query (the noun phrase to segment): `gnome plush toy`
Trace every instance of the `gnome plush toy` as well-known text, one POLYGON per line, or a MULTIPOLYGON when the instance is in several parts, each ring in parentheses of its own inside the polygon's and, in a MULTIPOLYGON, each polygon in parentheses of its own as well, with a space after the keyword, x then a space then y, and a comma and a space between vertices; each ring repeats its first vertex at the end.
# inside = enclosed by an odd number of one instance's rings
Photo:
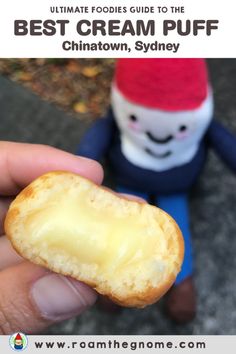
POLYGON ((236 150, 236 138, 219 123, 213 119, 213 99, 211 87, 209 83, 206 62, 202 59, 119 59, 117 63, 111 94, 111 108, 105 118, 97 120, 87 132, 79 145, 78 154, 100 161, 106 156, 114 173, 118 192, 133 194, 153 201, 159 207, 166 211, 175 219, 182 231, 185 241, 185 255, 182 269, 177 278, 174 287, 170 290, 166 299, 166 308, 170 316, 179 323, 189 322, 194 317, 196 310, 196 298, 192 275, 193 271, 191 244, 191 236, 189 227, 188 194, 201 172, 205 162, 208 146, 212 147, 235 172, 236 168, 236 154, 231 153, 236 150))

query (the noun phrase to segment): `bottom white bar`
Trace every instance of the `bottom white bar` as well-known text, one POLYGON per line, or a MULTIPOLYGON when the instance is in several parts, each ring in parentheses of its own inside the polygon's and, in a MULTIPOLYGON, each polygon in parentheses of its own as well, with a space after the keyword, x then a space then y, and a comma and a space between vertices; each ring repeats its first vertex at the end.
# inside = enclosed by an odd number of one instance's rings
POLYGON ((235 354, 236 350, 236 336, 148 336, 61 336, 26 336, 20 332, 20 337, 17 333, 11 336, 0 336, 0 353, 13 353, 14 351, 34 354, 42 352, 55 353, 95 353, 142 353, 142 354, 149 353, 200 353, 211 354, 220 353, 235 354))

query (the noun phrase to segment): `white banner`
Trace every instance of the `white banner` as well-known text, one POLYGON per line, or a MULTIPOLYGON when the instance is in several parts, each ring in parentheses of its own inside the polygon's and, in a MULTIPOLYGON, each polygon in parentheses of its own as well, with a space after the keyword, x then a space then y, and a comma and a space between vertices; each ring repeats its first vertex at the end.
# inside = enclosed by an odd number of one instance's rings
POLYGON ((51 57, 55 58, 78 57, 205 57, 236 57, 236 41, 235 0, 222 1, 210 0, 147 0, 143 1, 131 0, 120 0, 116 3, 112 0, 42 0, 38 1, 26 0, 8 0, 1 3, 0 20, 0 34, 1 38, 0 57, 51 57))
POLYGON ((163 353, 161 354, 172 353, 213 354, 220 353, 235 354, 236 342, 236 336, 147 336, 60 336, 27 336, 22 333, 16 333, 11 336, 0 336, 0 352, 6 354, 13 353, 13 351, 36 354, 37 353, 83 353, 87 354, 106 353, 136 353, 140 354, 155 353, 163 353))

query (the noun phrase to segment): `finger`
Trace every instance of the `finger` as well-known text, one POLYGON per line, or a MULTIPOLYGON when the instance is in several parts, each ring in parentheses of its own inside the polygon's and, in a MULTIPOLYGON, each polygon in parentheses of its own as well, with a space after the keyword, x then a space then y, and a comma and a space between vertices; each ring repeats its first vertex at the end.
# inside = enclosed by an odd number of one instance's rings
POLYGON ((5 237, 7 236, 2 236, 0 239, 0 271, 4 269, 19 263, 23 261, 22 257, 19 256, 16 252, 11 245, 10 241, 5 237))
POLYGON ((104 186, 102 188, 118 196, 122 196, 120 197, 124 198, 128 200, 131 200, 143 203, 147 203, 148 202, 144 199, 135 195, 123 193, 120 193, 113 191, 111 188, 104 186))
POLYGON ((125 199, 130 200, 136 201, 142 203, 146 203, 148 202, 144 199, 140 197, 133 195, 122 193, 116 193, 119 195, 123 197, 125 197, 125 199))
POLYGON ((26 333, 35 333, 43 330, 50 325, 56 322, 70 318, 81 313, 95 302, 96 298, 96 293, 84 284, 66 277, 54 273, 50 273, 46 270, 26 261, 0 272, 0 334, 9 334, 18 331, 26 333))
POLYGON ((0 142, 0 169, 1 173, 0 178, 0 194, 5 195, 14 195, 31 182, 35 178, 47 172, 55 170, 65 170, 77 173, 99 184, 102 180, 103 174, 101 166, 95 161, 74 155, 49 146, 29 144, 25 144, 8 142, 0 142))

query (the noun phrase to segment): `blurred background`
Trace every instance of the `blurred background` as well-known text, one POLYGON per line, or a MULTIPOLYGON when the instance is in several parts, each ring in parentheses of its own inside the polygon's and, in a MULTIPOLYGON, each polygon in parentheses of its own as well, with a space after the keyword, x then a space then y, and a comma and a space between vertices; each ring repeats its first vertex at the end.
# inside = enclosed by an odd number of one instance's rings
MULTIPOLYGON (((177 326, 168 319, 163 312, 163 300, 142 310, 125 309, 119 314, 104 313, 96 306, 81 316, 52 327, 47 330, 48 334, 158 334, 236 334, 236 184, 236 177, 223 164, 214 153, 210 152, 206 167, 198 183, 192 192, 190 201, 195 263, 195 280, 198 293, 198 313, 196 319, 190 324, 183 326, 177 326)), ((0 59, 0 140, 6 140, 48 144, 74 153, 82 135, 92 121, 104 114, 109 104, 109 91, 114 68, 115 59, 0 59)), ((236 59, 209 59, 208 63, 215 100, 215 116, 236 135, 236 59)))
POLYGON ((110 82, 113 74, 115 59, 41 59, 18 59, 0 60, 0 73, 4 76, 8 77, 12 81, 21 83, 24 87, 28 88, 46 100, 54 103, 59 107, 69 113, 87 114, 86 119, 94 119, 104 113, 106 108, 109 103, 109 98, 110 82))

